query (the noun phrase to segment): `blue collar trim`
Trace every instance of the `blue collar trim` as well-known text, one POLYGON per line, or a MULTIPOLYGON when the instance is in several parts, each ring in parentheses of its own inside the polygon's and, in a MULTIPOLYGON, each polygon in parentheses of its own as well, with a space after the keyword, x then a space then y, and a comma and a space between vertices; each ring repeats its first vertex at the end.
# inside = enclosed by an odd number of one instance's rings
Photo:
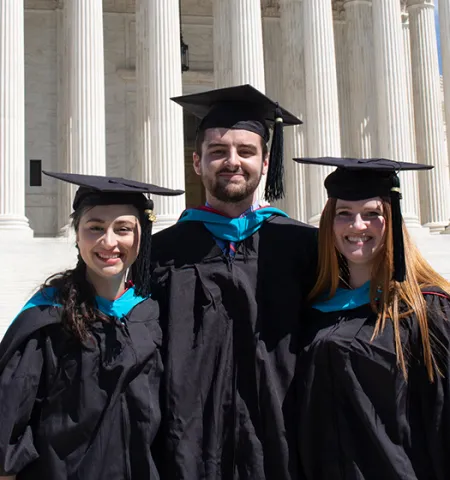
MULTIPOLYGON (((95 297, 98 309, 106 315, 115 317, 121 319, 126 315, 137 305, 147 299, 136 295, 134 287, 131 287, 122 295, 115 300, 111 301, 99 296, 95 297)), ((22 309, 19 314, 31 308, 38 306, 52 306, 61 307, 62 305, 56 302, 56 288, 52 287, 48 287, 37 292, 25 305, 22 309)))
POLYGON ((191 221, 196 221, 204 223, 205 227, 211 232, 214 237, 228 241, 239 242, 249 237, 259 230, 264 222, 273 215, 288 217, 286 213, 276 208, 270 207, 264 207, 248 213, 244 217, 232 218, 214 212, 198 209, 189 209, 184 211, 178 221, 179 223, 191 221))
POLYGON ((330 312, 346 310, 351 310, 370 303, 370 280, 358 288, 353 290, 338 288, 335 295, 331 299, 327 299, 317 302, 312 305, 313 308, 323 312, 330 312))

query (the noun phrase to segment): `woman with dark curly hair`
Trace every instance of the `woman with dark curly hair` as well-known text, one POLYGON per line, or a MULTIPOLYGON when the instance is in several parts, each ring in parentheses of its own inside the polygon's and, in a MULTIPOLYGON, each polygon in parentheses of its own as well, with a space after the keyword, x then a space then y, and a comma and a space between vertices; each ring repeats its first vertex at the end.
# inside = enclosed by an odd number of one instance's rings
POLYGON ((325 185, 329 197, 320 220, 318 277, 310 296, 311 307, 305 323, 303 350, 298 359, 299 400, 298 405, 299 451, 305 480, 445 480, 450 478, 450 354, 450 284, 428 264, 414 245, 404 224, 400 209, 400 186, 397 171, 430 168, 425 166, 381 159, 322 159, 300 160, 306 163, 339 167, 326 178, 325 185))
POLYGON ((150 298, 150 276, 149 271, 153 202, 143 194, 175 195, 183 193, 125 179, 82 175, 49 173, 49 175, 80 186, 74 199, 72 216, 79 256, 76 267, 50 278, 28 302, 12 323, 0 345, 0 479, 92 480, 159 479, 152 455, 151 446, 160 422, 159 385, 162 369, 159 351, 162 335, 158 320, 159 312, 157 303, 150 298))

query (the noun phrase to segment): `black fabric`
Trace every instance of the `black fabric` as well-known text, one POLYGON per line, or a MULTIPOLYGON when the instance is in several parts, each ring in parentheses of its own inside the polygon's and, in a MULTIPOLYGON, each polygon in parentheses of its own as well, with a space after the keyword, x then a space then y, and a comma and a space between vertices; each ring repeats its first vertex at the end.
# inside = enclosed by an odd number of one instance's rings
POLYGON ((83 345, 61 327, 58 307, 40 306, 26 310, 18 316, 0 344, 0 475, 16 474, 18 480, 38 479, 55 480, 100 480, 159 479, 150 448, 160 423, 159 382, 163 371, 159 350, 163 337, 158 321, 159 311, 154 300, 146 300, 135 307, 125 318, 125 326, 115 319, 108 323, 96 322, 91 329, 92 340, 83 345))
POLYGON ((447 296, 437 289, 431 289, 432 293, 425 295, 430 317, 430 329, 435 338, 434 342, 444 377, 438 377, 434 383, 430 383, 421 352, 421 341, 417 322, 413 314, 401 322, 401 339, 406 349, 408 364, 408 383, 397 365, 392 324, 388 322, 384 331, 372 341, 375 317, 368 305, 349 311, 326 313, 310 310, 302 337, 304 345, 298 361, 297 380, 299 398, 297 423, 299 427, 298 443, 303 480, 448 480, 450 476, 450 457, 448 453, 450 442, 450 374, 449 365, 450 327, 450 302, 447 296))
POLYGON ((118 177, 114 177, 66 173, 47 172, 43 171, 44 174, 51 177, 80 187, 77 191, 73 204, 73 208, 75 211, 87 195, 98 193, 105 194, 110 194, 111 204, 116 204, 120 203, 125 204, 129 203, 136 204, 131 199, 135 198, 137 194, 149 194, 167 196, 176 196, 185 193, 181 190, 174 190, 161 187, 155 185, 118 177))
POLYGON ((165 339, 163 353, 165 372, 162 390, 162 414, 160 471, 162 479, 297 480, 297 458, 293 417, 296 406, 293 381, 297 344, 297 335, 304 299, 315 279, 317 230, 281 216, 272 216, 255 234, 239 244, 233 262, 226 258, 212 236, 200 222, 180 223, 155 235, 153 249, 155 290, 154 294, 161 306, 161 323, 165 339))
POLYGON ((430 165, 414 163, 400 162, 382 158, 372 158, 366 159, 331 157, 319 157, 317 158, 293 158, 296 162, 309 165, 315 165, 334 166, 338 168, 328 176, 325 181, 325 187, 330 198, 336 198, 350 201, 367 199, 378 196, 383 197, 388 197, 391 192, 391 188, 397 186, 398 182, 397 172, 401 171, 418 170, 426 170, 434 168, 430 165))
POLYGON ((300 125, 302 121, 252 86, 247 84, 219 89, 172 98, 172 100, 180 105, 187 111, 202 120, 200 127, 203 131, 208 128, 232 128, 238 121, 255 121, 270 126, 275 122, 277 115, 281 114, 285 126, 300 125))

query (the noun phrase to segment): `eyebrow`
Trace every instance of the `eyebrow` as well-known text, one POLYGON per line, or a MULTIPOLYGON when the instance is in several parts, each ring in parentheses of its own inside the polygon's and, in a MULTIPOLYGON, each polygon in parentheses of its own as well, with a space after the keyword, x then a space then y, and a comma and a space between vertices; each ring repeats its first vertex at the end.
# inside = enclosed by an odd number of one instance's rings
MULTIPOLYGON (((378 205, 375 207, 365 207, 364 206, 363 211, 375 211, 373 210, 381 211, 382 209, 382 205, 378 205)), ((336 207, 336 210, 344 210, 342 209, 348 210, 352 210, 352 207, 348 205, 341 205, 336 207)))
MULTIPOLYGON (((99 223, 103 224, 106 223, 105 220, 98 218, 91 218, 86 221, 86 224, 91 223, 99 223)), ((116 222, 113 222, 120 225, 125 224, 130 224, 134 225, 137 223, 130 220, 120 220, 116 222)))
MULTIPOLYGON (((213 143, 207 144, 206 147, 207 149, 211 148, 220 147, 227 147, 230 145, 226 143, 213 142, 215 143, 213 143)), ((253 144, 239 144, 236 146, 241 147, 255 149, 256 151, 257 147, 257 146, 253 144)))

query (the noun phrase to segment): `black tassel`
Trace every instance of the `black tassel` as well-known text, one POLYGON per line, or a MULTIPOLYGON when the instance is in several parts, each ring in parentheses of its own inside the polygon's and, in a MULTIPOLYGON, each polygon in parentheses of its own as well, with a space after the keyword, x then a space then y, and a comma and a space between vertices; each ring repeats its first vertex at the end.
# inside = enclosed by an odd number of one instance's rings
POLYGON ((269 202, 283 198, 285 194, 284 189, 284 163, 283 165, 284 147, 283 122, 281 109, 277 106, 275 113, 275 120, 273 128, 272 142, 270 151, 269 164, 265 189, 265 199, 269 202))
POLYGON ((393 178, 393 182, 390 195, 391 197, 392 221, 393 249, 393 264, 394 270, 393 279, 399 282, 403 282, 406 277, 406 266, 405 259, 404 242, 402 226, 402 217, 400 203, 401 197, 400 184, 398 176, 394 174, 393 178))
POLYGON ((132 267, 132 278, 135 288, 136 294, 143 297, 148 297, 151 293, 151 250, 152 232, 153 222, 157 219, 153 212, 154 205, 152 200, 148 199, 144 214, 145 218, 141 221, 141 239, 138 257, 132 267))

